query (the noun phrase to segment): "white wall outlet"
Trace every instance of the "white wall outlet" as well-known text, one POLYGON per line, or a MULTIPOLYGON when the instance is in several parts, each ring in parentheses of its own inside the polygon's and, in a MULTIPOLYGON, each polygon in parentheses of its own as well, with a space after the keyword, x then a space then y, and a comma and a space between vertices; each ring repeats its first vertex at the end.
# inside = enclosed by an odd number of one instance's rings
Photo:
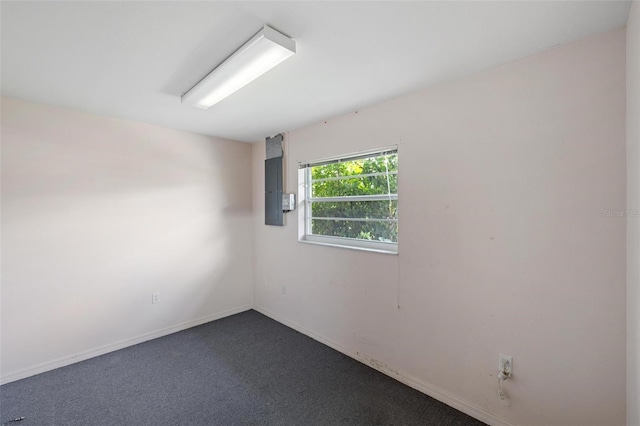
POLYGON ((500 378, 504 380, 510 377, 513 373, 513 360, 512 356, 505 355, 503 354, 499 354, 499 372, 500 378))
POLYGON ((281 293, 282 295, 286 295, 287 294, 287 290, 286 285, 282 285, 281 288, 281 293))
POLYGON ((159 293, 152 293, 151 302, 152 304, 156 304, 160 302, 159 295, 160 297, 159 293))

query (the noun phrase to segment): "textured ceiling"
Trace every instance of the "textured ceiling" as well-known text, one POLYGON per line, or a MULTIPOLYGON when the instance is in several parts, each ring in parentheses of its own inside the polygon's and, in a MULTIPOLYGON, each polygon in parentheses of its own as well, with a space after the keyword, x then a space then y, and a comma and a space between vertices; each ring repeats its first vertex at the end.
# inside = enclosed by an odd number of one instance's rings
POLYGON ((460 2, 151 2, 5 2, 1 2, 1 71, 2 95, 248 142, 256 142, 271 134, 300 127, 443 81, 469 74, 593 34, 625 25, 631 3, 614 1, 460 2), (202 110, 180 104, 180 96, 262 27, 265 23, 297 40, 298 54, 210 109, 202 110))

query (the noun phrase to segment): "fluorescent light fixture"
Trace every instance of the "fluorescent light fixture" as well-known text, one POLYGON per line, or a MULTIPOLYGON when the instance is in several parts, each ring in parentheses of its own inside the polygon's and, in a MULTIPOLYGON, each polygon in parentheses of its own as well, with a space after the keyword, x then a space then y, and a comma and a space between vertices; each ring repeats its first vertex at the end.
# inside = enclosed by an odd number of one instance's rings
POLYGON ((296 49, 294 40, 265 25, 262 30, 253 37, 181 97, 182 103, 205 109, 209 108, 254 80, 294 54, 296 49))

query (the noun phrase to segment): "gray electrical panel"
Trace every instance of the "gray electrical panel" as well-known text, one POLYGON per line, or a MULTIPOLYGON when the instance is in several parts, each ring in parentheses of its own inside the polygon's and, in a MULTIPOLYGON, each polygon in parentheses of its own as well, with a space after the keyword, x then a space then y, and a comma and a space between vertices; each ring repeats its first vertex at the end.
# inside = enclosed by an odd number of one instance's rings
POLYGON ((265 160, 265 225, 284 226, 282 194, 283 196, 283 157, 281 156, 265 160))
POLYGON ((283 214, 296 209, 296 199, 295 194, 284 194, 283 187, 283 135, 279 134, 272 137, 266 138, 265 182, 265 225, 284 226, 284 218, 283 214))

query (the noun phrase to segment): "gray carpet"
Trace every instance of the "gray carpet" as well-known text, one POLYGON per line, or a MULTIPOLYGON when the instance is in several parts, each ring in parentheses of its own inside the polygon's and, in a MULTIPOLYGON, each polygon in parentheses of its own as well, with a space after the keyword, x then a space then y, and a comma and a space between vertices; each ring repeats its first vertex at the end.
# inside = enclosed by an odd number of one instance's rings
POLYGON ((25 419, 10 426, 43 425, 312 425, 481 425, 484 424, 388 377, 255 311, 249 311, 12 383, 0 386, 0 424, 24 415, 25 419))

